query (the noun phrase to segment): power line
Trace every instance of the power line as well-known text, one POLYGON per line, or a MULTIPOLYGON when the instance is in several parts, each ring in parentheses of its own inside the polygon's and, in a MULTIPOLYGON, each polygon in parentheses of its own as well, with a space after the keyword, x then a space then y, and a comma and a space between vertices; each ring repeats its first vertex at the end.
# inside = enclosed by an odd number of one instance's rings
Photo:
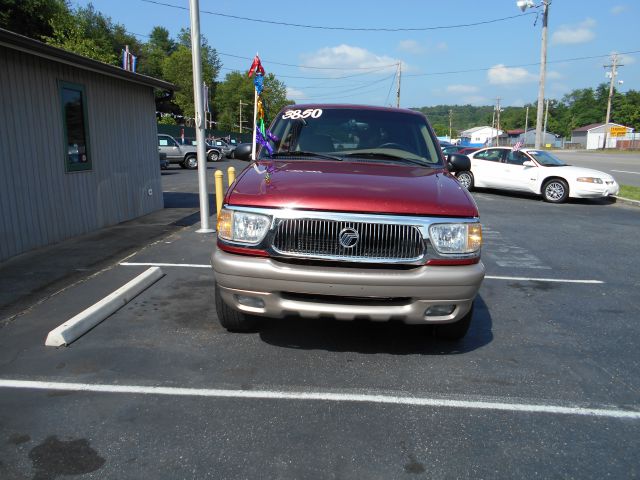
MULTIPOLYGON (((267 20, 208 11, 200 9, 200 13, 239 20, 283 26, 302 28, 326 30, 356 31, 371 32, 396 32, 419 31, 425 31, 449 29, 463 28, 483 25, 495 23, 537 14, 534 12, 523 13, 506 17, 464 24, 435 26, 427 27, 417 27, 413 28, 409 27, 389 28, 346 27, 326 26, 300 24, 267 20)), ((140 0, 147 3, 188 11, 188 7, 180 6, 154 0, 140 0)))
MULTIPOLYGON (((312 69, 327 70, 371 70, 382 69, 390 67, 397 67, 397 62, 392 64, 384 65, 379 65, 375 67, 322 67, 302 65, 283 63, 272 61, 265 59, 261 59, 261 63, 293 67, 312 69)), ((235 58, 247 60, 251 61, 253 59, 249 57, 242 56, 221 52, 216 52, 220 55, 227 56, 235 58)))
MULTIPOLYGON (((490 70, 496 66, 491 67, 486 67, 474 69, 434 72, 419 74, 406 74, 405 77, 417 77, 442 75, 477 72, 490 70)), ((547 64, 552 63, 561 63, 608 57, 611 55, 609 53, 604 55, 597 55, 593 56, 577 57, 551 61, 547 61, 547 64)), ((511 65, 505 65, 501 68, 516 68, 541 65, 539 61, 534 63, 511 65)), ((640 53, 639 49, 634 51, 622 52, 618 55, 628 55, 640 53)))

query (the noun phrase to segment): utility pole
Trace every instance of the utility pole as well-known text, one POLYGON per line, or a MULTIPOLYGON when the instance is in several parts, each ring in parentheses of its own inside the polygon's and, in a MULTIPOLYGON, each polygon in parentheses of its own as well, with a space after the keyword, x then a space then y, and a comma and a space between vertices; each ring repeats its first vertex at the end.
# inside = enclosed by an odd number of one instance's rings
POLYGON ((526 146, 526 138, 528 126, 529 107, 528 105, 526 108, 525 123, 525 125, 523 139, 523 146, 526 146))
POLYGON ((242 106, 245 105, 250 105, 247 103, 245 103, 241 100, 239 100, 239 127, 241 135, 243 132, 243 128, 242 111, 242 106))
POLYGON ((546 109, 544 119, 544 132, 543 139, 546 145, 546 140, 547 124, 549 108, 549 99, 547 99, 546 102, 546 109))
POLYGON ((604 136, 603 149, 607 147, 607 126, 610 121, 611 108, 612 100, 614 89, 615 78, 617 74, 617 68, 625 65, 621 64, 618 64, 619 58, 617 54, 612 54, 612 64, 603 66, 606 68, 611 68, 611 71, 607 73, 610 77, 610 82, 608 99, 606 115, 604 136))
POLYGON ((397 108, 400 108, 400 101, 401 81, 401 62, 399 62, 398 65, 398 72, 397 91, 397 105, 396 103, 397 108))
POLYGON ((198 176, 199 190, 200 212, 201 228, 196 232, 201 233, 209 233, 215 231, 209 227, 209 201, 207 189, 207 162, 205 142, 205 131, 204 102, 201 61, 201 42, 199 12, 199 0, 190 0, 191 47, 192 53, 193 79, 196 135, 197 147, 198 176))
POLYGON ((538 149, 541 147, 542 139, 542 126, 545 91, 546 64, 547 52, 547 39, 548 13, 550 1, 548 0, 543 0, 542 31, 542 38, 540 70, 539 89, 538 93, 536 127, 535 148, 538 149))
POLYGON ((452 137, 452 111, 450 108, 449 113, 449 141, 451 141, 452 137))
POLYGON ((499 97, 495 99, 497 103, 496 108, 496 146, 499 146, 500 124, 500 115, 501 111, 500 102, 501 98, 499 97))

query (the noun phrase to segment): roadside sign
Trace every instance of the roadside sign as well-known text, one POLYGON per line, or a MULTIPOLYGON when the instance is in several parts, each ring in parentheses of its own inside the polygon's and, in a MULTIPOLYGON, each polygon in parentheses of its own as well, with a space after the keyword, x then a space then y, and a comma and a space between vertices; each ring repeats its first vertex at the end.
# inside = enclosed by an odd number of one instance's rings
POLYGON ((615 127, 610 127, 610 134, 612 137, 616 137, 625 136, 627 131, 627 128, 622 126, 623 127, 613 126, 615 127))

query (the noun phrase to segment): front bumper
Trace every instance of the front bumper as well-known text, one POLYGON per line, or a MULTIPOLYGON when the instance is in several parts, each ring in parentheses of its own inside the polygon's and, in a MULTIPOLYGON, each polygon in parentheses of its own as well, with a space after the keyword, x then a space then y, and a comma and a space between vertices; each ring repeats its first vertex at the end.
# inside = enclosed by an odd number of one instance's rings
POLYGON ((249 314, 277 318, 293 315, 310 318, 331 317, 342 320, 368 319, 375 321, 399 320, 415 324, 455 322, 468 313, 484 277, 485 269, 483 264, 452 266, 420 266, 408 269, 378 269, 360 265, 354 268, 337 266, 319 266, 315 264, 292 264, 267 258, 245 256, 227 253, 216 247, 211 258, 211 262, 222 300, 230 307, 249 314), (451 305, 455 307, 450 314, 441 316, 425 316, 426 309, 435 305, 451 305), (254 301, 246 302, 247 297, 254 301))
POLYGON ((570 188, 570 196, 577 198, 599 198, 603 197, 614 196, 619 193, 619 186, 617 182, 600 184, 579 183, 577 181, 573 189, 570 188))

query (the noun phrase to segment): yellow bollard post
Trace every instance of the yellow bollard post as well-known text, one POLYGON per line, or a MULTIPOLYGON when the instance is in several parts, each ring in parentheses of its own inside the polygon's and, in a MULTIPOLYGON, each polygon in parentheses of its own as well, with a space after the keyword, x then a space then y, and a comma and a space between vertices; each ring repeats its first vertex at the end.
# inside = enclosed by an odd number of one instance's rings
POLYGON ((235 168, 231 166, 231 167, 228 168, 228 186, 230 187, 235 180, 235 168))
POLYGON ((224 194, 223 183, 223 174, 221 170, 216 170, 214 174, 215 184, 215 195, 216 199, 217 215, 219 215, 222 207, 224 194))

